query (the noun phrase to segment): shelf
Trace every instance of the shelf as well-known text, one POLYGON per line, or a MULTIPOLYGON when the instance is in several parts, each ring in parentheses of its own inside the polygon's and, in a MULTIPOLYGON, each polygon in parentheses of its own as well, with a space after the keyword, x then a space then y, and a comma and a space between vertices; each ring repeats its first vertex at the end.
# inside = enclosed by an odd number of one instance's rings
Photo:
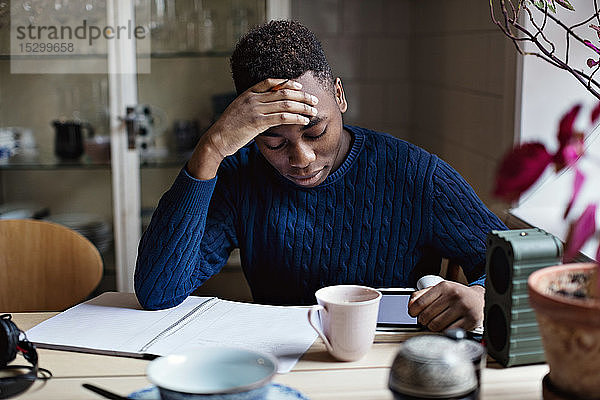
POLYGON ((140 168, 144 169, 161 168, 182 168, 189 158, 189 157, 175 155, 171 156, 168 156, 164 158, 148 159, 142 158, 140 162, 140 168))
POLYGON ((59 60, 88 59, 100 59, 104 60, 107 59, 107 54, 69 54, 68 55, 58 54, 48 54, 26 55, 22 55, 0 54, 0 60, 50 60, 55 59, 59 60))
POLYGON ((200 58, 204 57, 209 58, 229 57, 232 53, 232 50, 226 50, 222 51, 218 51, 200 52, 190 51, 168 52, 154 52, 150 54, 151 59, 152 58, 200 58))
MULTIPOLYGON (((223 51, 216 51, 202 52, 188 51, 166 52, 154 52, 149 55, 147 54, 139 54, 137 59, 144 59, 148 58, 153 59, 187 58, 217 58, 230 57, 232 50, 225 50, 223 51)), ((67 55, 47 54, 48 55, 40 54, 36 56, 28 55, 20 55, 0 54, 0 60, 9 60, 13 59, 22 60, 28 60, 67 59, 107 59, 107 54, 71 54, 67 55)))
MULTIPOLYGON (((49 170, 72 169, 110 169, 111 165, 109 161, 101 162, 95 162, 84 156, 79 160, 62 161, 53 156, 40 157, 34 158, 23 158, 18 156, 14 156, 6 162, 0 164, 0 170, 49 170)), ((187 160, 187 157, 176 155, 160 158, 140 158, 140 168, 144 169, 161 168, 181 168, 187 160)))

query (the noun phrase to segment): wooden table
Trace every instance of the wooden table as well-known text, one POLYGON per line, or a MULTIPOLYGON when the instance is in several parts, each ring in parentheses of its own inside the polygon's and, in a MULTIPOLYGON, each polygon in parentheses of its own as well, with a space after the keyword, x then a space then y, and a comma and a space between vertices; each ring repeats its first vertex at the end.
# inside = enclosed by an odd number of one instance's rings
MULTIPOLYGON (((387 387, 389 368, 400 343, 375 343, 370 351, 362 360, 354 362, 337 362, 330 358, 321 342, 317 340, 290 373, 277 375, 273 381, 296 388, 313 400, 325 399, 388 400, 393 398, 387 387)), ((138 359, 39 349, 39 366, 52 370, 54 377, 46 382, 37 382, 26 392, 17 398, 51 400, 84 399, 97 400, 101 397, 81 387, 82 383, 89 382, 124 395, 151 385, 145 376, 145 369, 149 361, 138 359)), ((482 374, 482 399, 541 399, 541 380, 548 370, 547 364, 503 369, 491 361, 482 374)), ((26 330, 57 313, 14 313, 13 320, 21 330, 26 330)))

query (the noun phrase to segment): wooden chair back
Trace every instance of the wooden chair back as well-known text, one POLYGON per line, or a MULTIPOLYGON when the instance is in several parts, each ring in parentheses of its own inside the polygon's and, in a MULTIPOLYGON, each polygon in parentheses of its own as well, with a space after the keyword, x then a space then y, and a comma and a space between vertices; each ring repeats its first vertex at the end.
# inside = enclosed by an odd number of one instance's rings
POLYGON ((75 231, 61 225, 49 222, 32 220, 0 220, 0 312, 47 311, 61 311, 84 300, 99 284, 103 271, 102 259, 96 247, 87 239, 75 231))

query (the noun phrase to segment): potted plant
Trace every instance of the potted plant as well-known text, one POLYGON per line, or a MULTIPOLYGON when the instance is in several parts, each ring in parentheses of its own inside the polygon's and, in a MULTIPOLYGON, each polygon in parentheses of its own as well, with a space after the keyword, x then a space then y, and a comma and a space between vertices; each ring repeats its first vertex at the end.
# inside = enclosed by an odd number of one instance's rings
POLYGON ((536 313, 547 362, 551 369, 543 383, 544 398, 597 399, 600 395, 600 380, 598 373, 600 366, 600 301, 598 290, 598 268, 596 263, 576 263, 544 268, 532 273, 528 280, 528 285, 530 302, 536 313))
MULTIPOLYGON (((599 265, 594 262, 547 267, 534 272, 528 279, 530 302, 535 311, 550 372, 543 381, 544 398, 600 399, 600 290, 599 265)), ((562 22, 560 12, 571 12, 575 7, 567 0, 490 0, 490 8, 493 22, 513 41, 518 51, 524 55, 533 55, 571 74, 600 100, 600 85, 593 79, 600 66, 600 48, 578 31, 582 26, 600 38, 600 14, 597 3, 594 1, 594 13, 573 26, 562 22), (564 30, 568 51, 562 55, 555 51, 556 45, 550 42, 544 30, 551 23, 564 30), (573 57, 569 58, 568 49, 577 44, 587 48, 592 56, 584 66, 573 65, 573 57), (528 51, 524 51, 523 42, 532 44, 528 51), (531 21, 530 28, 523 24, 524 20, 531 21)), ((573 190, 563 216, 570 229, 565 242, 564 262, 574 261, 579 251, 590 238, 598 236, 596 225, 596 204, 587 204, 580 215, 575 216, 573 210, 586 177, 577 165, 584 155, 584 139, 596 126, 600 116, 600 103, 591 112, 586 132, 575 130, 575 122, 583 107, 576 105, 564 115, 559 124, 557 138, 558 142, 557 151, 551 152, 540 142, 522 143, 509 152, 502 161, 497 172, 495 195, 512 202, 534 184, 551 165, 557 173, 569 167, 574 170, 573 190)), ((600 245, 594 258, 600 261, 600 245)))
MULTIPOLYGON (((528 280, 530 302, 535 311, 547 361, 551 371, 544 380, 544 399, 562 398, 569 399, 599 399, 600 393, 600 313, 599 264, 591 262, 560 265, 541 269, 531 274, 528 280)), ((512 150, 503 160, 497 174, 496 194, 512 199, 532 185, 547 167, 553 164, 557 171, 569 166, 577 171, 572 195, 564 214, 565 218, 569 215, 585 178, 577 169, 577 162, 583 151, 583 135, 573 132, 573 121, 579 109, 576 105, 561 121, 559 131, 560 146, 556 153, 550 154, 542 144, 525 143, 512 150), (573 138, 581 135, 581 139, 573 138)), ((580 216, 571 219, 569 232, 565 246, 564 260, 573 261, 586 241, 597 234, 595 222, 596 204, 589 204, 580 216)))

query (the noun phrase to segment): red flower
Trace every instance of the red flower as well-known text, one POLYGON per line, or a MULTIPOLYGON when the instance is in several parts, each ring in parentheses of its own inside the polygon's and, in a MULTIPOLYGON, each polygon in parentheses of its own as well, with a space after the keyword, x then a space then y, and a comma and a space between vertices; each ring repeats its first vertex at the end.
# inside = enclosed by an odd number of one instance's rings
POLYGON ((566 262, 572 261, 587 240, 595 234, 596 228, 595 222, 596 216, 595 217, 597 205, 590 203, 579 218, 571 225, 566 242, 566 248, 563 260, 566 262))
POLYGON ((561 147, 562 147, 568 143, 573 135, 573 128, 574 122, 581 108, 581 104, 577 104, 563 116, 559 124, 559 130, 557 138, 561 147))
POLYGON ((557 172, 568 166, 573 165, 578 158, 584 153, 584 134, 574 131, 574 122, 582 106, 578 104, 563 116, 560 122, 557 137, 559 144, 559 149, 553 157, 553 161, 557 172))
POLYGON ((564 212, 563 219, 566 219, 572 207, 579 195, 582 186, 585 180, 585 177, 581 171, 577 168, 575 168, 575 175, 573 189, 570 200, 564 212))
POLYGON ((583 155, 585 149, 584 144, 584 138, 583 134, 578 133, 573 136, 571 143, 565 146, 560 148, 554 156, 553 162, 554 161, 556 173, 568 166, 574 165, 577 160, 583 155))
POLYGON ((593 109, 591 113, 591 122, 594 124, 600 115, 600 101, 593 109))
POLYGON ((513 201, 519 198, 521 194, 533 185, 552 161, 552 157, 547 151, 543 144, 535 142, 529 142, 516 147, 504 157, 497 172, 494 195, 503 198, 508 201, 513 201))

